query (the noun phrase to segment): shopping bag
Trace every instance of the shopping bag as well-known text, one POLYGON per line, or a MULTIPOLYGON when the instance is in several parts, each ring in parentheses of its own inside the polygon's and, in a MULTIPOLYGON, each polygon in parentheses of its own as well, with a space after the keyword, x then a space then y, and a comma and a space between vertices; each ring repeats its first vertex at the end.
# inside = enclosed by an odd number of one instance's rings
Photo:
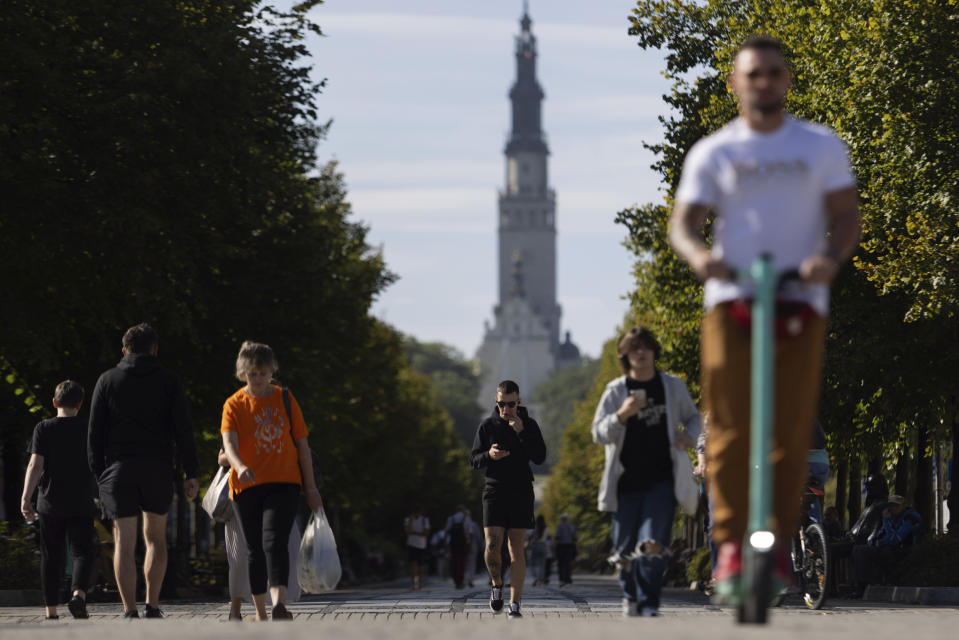
POLYGON ((322 507, 311 518, 302 537, 297 564, 297 578, 303 592, 318 593, 335 589, 341 577, 342 571, 332 530, 322 507))
POLYGON ((220 466, 202 500, 202 507, 214 521, 225 522, 231 519, 234 515, 230 497, 230 489, 228 481, 230 472, 229 468, 220 466))

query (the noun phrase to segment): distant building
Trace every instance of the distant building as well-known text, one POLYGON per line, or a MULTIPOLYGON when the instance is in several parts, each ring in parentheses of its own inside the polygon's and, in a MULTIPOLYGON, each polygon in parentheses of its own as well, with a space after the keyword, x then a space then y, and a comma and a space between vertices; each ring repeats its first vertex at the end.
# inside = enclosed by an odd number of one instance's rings
POLYGON ((541 124, 541 103, 545 95, 536 78, 536 39, 532 32, 528 10, 524 10, 520 33, 516 38, 516 79, 509 94, 512 105, 512 127, 505 149, 506 162, 505 189, 499 192, 498 267, 499 302, 493 309, 493 323, 486 322, 484 340, 476 355, 483 369, 479 401, 484 408, 490 405, 498 381, 509 378, 517 382, 525 399, 530 399, 535 388, 556 369, 579 361, 580 353, 567 330, 564 343, 559 341, 561 308, 557 301, 556 257, 556 195, 548 181, 548 145, 541 124))

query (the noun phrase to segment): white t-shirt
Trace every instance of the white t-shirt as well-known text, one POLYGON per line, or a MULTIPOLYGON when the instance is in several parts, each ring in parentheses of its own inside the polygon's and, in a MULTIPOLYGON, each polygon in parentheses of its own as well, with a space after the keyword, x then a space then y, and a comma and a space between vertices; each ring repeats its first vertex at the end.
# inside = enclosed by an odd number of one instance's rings
POLYGON ((407 517, 404 522, 404 525, 409 527, 411 532, 407 538, 407 545, 419 549, 426 549, 430 527, 429 519, 424 515, 422 515, 418 518, 413 518, 407 517))
MULTIPOLYGON (((767 133, 751 130, 741 118, 737 118, 718 131, 696 143, 687 154, 675 200, 709 206, 715 214, 712 253, 737 271, 746 271, 760 254, 769 253, 777 270, 796 269, 805 258, 825 251, 827 222, 825 194, 856 185, 844 144, 830 129, 788 115, 783 125, 775 131, 767 133)), ((707 309, 729 300, 752 297, 751 284, 711 279, 704 285, 704 304, 707 309)), ((824 284, 808 285, 793 282, 779 296, 783 298, 807 302, 823 316, 828 312, 828 286, 824 284)))

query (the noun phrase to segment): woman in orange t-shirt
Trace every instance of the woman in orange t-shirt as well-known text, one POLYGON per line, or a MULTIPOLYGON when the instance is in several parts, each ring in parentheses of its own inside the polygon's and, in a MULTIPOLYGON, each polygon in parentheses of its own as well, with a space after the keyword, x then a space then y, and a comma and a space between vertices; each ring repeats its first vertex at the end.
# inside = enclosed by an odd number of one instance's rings
POLYGON ((272 615, 273 620, 291 619, 292 615, 285 606, 289 569, 287 542, 294 522, 301 485, 310 509, 316 513, 322 506, 322 499, 315 485, 305 423, 299 405, 290 393, 291 415, 287 415, 280 387, 271 383, 278 366, 272 349, 268 345, 246 341, 241 346, 236 365, 236 376, 247 384, 227 399, 224 405, 221 426, 224 450, 232 468, 228 482, 248 548, 250 585, 257 620, 266 620, 266 591, 268 583, 273 604, 272 615))

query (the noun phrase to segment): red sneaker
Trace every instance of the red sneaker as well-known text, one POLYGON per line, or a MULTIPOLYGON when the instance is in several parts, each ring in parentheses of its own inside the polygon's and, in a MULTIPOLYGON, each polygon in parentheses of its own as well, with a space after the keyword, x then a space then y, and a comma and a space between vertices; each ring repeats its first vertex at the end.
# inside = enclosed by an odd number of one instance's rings
POLYGON ((717 564, 712 575, 715 581, 715 587, 713 599, 716 604, 737 605, 742 602, 741 576, 742 570, 742 543, 738 541, 727 541, 720 545, 717 555, 717 564))

